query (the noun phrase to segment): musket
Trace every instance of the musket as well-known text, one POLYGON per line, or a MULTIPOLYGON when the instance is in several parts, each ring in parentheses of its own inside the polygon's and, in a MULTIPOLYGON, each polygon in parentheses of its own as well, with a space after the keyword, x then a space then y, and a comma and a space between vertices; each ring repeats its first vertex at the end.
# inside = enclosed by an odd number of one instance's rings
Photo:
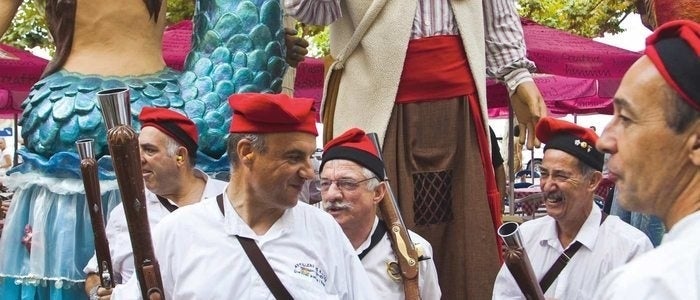
POLYGON ((131 126, 131 117, 129 95, 128 89, 124 88, 104 90, 97 93, 105 123, 108 129, 107 140, 124 209, 134 256, 135 273, 139 283, 143 299, 164 299, 162 280, 159 266, 154 253, 147 212, 138 140, 138 136, 131 126))
POLYGON ((501 225, 498 230, 498 233, 506 245, 504 256, 505 265, 508 268, 526 299, 531 300, 544 300, 544 296, 533 270, 529 259, 525 250, 522 244, 518 223, 512 222, 508 222, 501 225))
POLYGON ((98 264, 98 273, 102 287, 109 288, 114 287, 112 262, 109 245, 105 230, 105 224, 103 214, 100 188, 98 174, 98 169, 93 150, 94 139, 81 139, 76 142, 77 151, 81 160, 80 165, 87 203, 93 231, 96 256, 98 264))
MULTIPOLYGON (((400 214, 396 199, 389 183, 389 179, 385 171, 381 180, 385 184, 387 191, 379 206, 380 215, 387 225, 388 229, 388 233, 393 251, 397 259, 402 279, 403 277, 405 299, 420 299, 420 292, 418 283, 419 273, 419 256, 415 246, 411 240, 407 230, 400 214)), ((367 135, 374 145, 380 159, 383 163, 378 137, 376 133, 368 133, 367 135)))

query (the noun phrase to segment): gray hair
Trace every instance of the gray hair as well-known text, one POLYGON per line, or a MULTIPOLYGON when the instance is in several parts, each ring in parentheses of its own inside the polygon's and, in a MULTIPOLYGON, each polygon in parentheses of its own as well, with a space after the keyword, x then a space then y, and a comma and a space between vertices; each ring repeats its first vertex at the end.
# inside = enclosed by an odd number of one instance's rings
POLYGON ((367 181, 367 189, 371 191, 374 191, 380 184, 380 182, 376 174, 375 174, 371 171, 363 166, 361 166, 362 170, 361 170, 364 177, 367 178, 373 178, 367 181))
POLYGON ((265 138, 264 134, 244 133, 230 133, 228 138, 227 145, 227 152, 232 168, 232 170, 236 168, 239 162, 236 150, 238 144, 241 140, 246 139, 250 141, 253 150, 260 153, 265 153, 266 149, 265 142, 265 138))
POLYGON ((692 107, 682 99, 679 93, 667 86, 664 86, 664 93, 671 102, 664 110, 665 123, 676 133, 684 132, 691 124, 700 119, 700 112, 692 107))
MULTIPOLYGON (((167 135, 165 135, 165 146, 166 154, 171 157, 175 157, 177 154, 178 148, 182 147, 186 149, 188 148, 183 145, 182 145, 173 138, 167 135)), ((192 167, 196 166, 195 165, 196 153, 189 153, 188 149, 189 165, 192 167)))

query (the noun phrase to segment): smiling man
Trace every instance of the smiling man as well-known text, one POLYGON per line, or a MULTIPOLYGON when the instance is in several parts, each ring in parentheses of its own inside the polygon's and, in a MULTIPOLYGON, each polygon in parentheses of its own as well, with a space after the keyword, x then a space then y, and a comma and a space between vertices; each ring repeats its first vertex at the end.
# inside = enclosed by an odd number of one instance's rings
MULTIPOLYGON (((203 198, 215 196, 225 189, 226 183, 209 177, 203 172, 195 168, 194 163, 198 147, 198 134, 195 124, 185 116, 175 111, 163 108, 144 107, 139 116, 141 127, 139 142, 147 208, 149 223, 152 228, 164 217, 179 207, 198 202, 203 198)), ((109 242, 113 269, 117 283, 126 283, 134 272, 133 252, 123 206, 119 204, 110 214, 106 227, 107 238, 109 242)), ((100 282, 98 274, 96 257, 94 255, 84 270, 87 274, 85 289, 91 299, 107 295, 111 292, 98 286, 100 282)))
MULTIPOLYGON (((561 120, 547 117, 540 120, 536 128, 536 134, 539 140, 545 143, 543 160, 541 168, 541 186, 547 210, 547 216, 523 223, 520 229, 524 246, 531 261, 532 266, 546 297, 556 299, 592 299, 595 289, 605 274, 629 261, 636 256, 652 249, 652 244, 642 232, 622 221, 618 217, 604 215, 594 202, 595 191, 602 178, 603 154, 594 148, 598 137, 592 130, 561 120), (555 264, 563 264, 563 268, 553 272, 555 264)), ((497 276, 493 295, 493 299, 525 299, 513 277, 507 268, 503 266, 497 276)))
MULTIPOLYGON (((297 200, 306 180, 312 179, 314 175, 310 159, 316 148, 316 125, 312 99, 293 99, 283 94, 237 94, 230 97, 231 108, 234 113, 227 144, 232 173, 228 187, 213 201, 203 201, 179 210, 165 218, 154 231, 153 238, 155 253, 159 262, 166 299, 377 299, 361 264, 337 223, 328 214, 297 200)), ((115 290, 114 299, 140 299, 137 281, 132 278, 127 285, 115 290)))

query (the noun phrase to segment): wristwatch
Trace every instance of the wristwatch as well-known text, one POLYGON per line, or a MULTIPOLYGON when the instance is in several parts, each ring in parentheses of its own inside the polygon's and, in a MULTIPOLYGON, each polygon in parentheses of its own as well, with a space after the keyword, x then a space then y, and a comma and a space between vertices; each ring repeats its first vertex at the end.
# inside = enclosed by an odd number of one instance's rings
POLYGON ((98 293, 97 295, 98 288, 101 286, 97 285, 90 290, 89 297, 90 300, 98 300, 99 298, 98 293))

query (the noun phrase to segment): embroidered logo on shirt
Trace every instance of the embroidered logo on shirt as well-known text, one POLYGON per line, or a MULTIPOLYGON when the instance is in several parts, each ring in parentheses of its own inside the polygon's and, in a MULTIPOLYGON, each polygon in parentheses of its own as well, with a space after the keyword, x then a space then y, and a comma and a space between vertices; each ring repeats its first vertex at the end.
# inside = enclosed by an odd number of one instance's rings
POLYGON ((320 269, 313 264, 309 263, 297 263, 294 267, 294 273, 302 275, 310 278, 321 284, 325 288, 327 280, 327 276, 326 272, 320 269))

